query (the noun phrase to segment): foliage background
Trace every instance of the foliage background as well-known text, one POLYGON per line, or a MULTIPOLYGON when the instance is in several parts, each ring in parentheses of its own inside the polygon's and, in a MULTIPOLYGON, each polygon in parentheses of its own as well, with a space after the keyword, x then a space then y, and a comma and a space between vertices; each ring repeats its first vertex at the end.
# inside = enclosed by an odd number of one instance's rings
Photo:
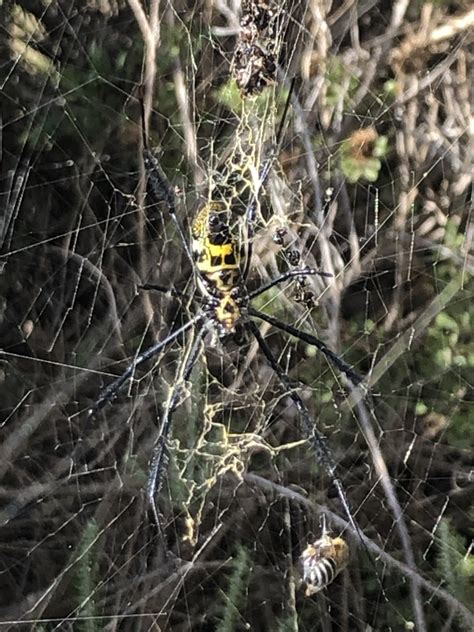
POLYGON ((2 196, 0 270, 1 441, 0 446, 0 628, 7 630, 472 630, 472 428, 473 424, 472 169, 472 10, 468 2, 322 2, 283 2, 275 44, 282 72, 277 82, 256 104, 249 120, 229 73, 238 30, 240 1, 151 1, 1 2, 2 196), (137 284, 154 281, 185 293, 191 273, 165 209, 148 203, 144 194, 139 99, 143 93, 152 146, 160 146, 162 166, 178 188, 181 215, 186 225, 223 171, 233 173, 236 141, 253 130, 258 132, 250 153, 256 164, 269 152, 290 76, 295 78, 295 94, 278 157, 262 199, 251 280, 254 287, 289 265, 284 251, 271 241, 276 228, 284 227, 304 262, 334 272, 334 283, 311 280, 317 304, 298 304, 292 284, 266 296, 259 307, 320 336, 367 377, 371 395, 358 404, 321 355, 262 326, 269 343, 294 380, 335 455, 340 475, 373 560, 346 526, 337 495, 299 433, 297 414, 252 343, 206 351, 183 394, 183 404, 176 413, 168 478, 159 498, 167 535, 167 556, 148 513, 144 496, 148 461, 169 385, 177 380, 177 361, 190 341, 182 340, 136 377, 130 388, 85 428, 85 415, 101 388, 122 372, 137 352, 189 318, 190 301, 156 293, 137 292, 137 284), (299 554, 320 532, 320 513, 326 513, 332 530, 348 539, 352 552, 349 566, 324 593, 308 598, 300 584, 299 554))

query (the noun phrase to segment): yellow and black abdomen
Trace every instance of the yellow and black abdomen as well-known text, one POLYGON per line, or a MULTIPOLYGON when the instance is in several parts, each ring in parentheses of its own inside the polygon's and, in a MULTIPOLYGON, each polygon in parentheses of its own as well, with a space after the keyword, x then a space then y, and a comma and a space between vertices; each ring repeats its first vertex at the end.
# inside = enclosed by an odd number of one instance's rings
POLYGON ((192 225, 193 249, 193 256, 199 272, 198 282, 202 293, 209 298, 213 306, 213 313, 220 326, 222 335, 234 333, 236 325, 241 317, 240 303, 239 298, 242 293, 242 284, 239 249, 231 233, 229 225, 229 213, 223 204, 215 202, 209 202, 199 211, 192 225))

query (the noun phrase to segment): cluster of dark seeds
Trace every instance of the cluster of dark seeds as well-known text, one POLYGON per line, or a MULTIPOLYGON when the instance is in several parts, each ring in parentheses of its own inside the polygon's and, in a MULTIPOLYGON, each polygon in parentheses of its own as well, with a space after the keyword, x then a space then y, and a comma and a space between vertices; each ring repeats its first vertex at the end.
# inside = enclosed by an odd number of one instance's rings
POLYGON ((272 1, 258 0, 243 0, 242 5, 243 12, 241 17, 239 39, 234 55, 232 71, 238 85, 244 97, 260 93, 263 89, 275 81, 277 68, 276 58, 273 51, 275 47, 275 27, 277 11, 272 1))
MULTIPOLYGON (((301 254, 299 250, 295 248, 287 229, 283 227, 276 229, 272 237, 274 243, 283 248, 283 254, 286 261, 289 266, 295 268, 300 265, 301 259, 301 254)), ((302 275, 296 278, 296 289, 294 297, 295 302, 305 305, 309 309, 316 307, 316 300, 314 294, 309 288, 308 278, 302 275)))

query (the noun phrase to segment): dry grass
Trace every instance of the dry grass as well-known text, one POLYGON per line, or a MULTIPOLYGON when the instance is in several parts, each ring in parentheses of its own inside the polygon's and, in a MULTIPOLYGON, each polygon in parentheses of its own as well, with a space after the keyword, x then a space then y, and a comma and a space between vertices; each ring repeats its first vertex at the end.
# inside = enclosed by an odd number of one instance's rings
POLYGON ((2 394, 0 517, 0 630, 368 630, 451 630, 471 630, 470 597, 472 514, 472 353, 468 346, 472 318, 472 69, 472 10, 468 3, 284 2, 275 27, 274 46, 280 72, 261 100, 242 103, 229 78, 239 22, 239 1, 163 2, 121 2, 4 3, 0 11, 5 36, 2 40, 2 172, 0 353, 2 394), (125 368, 137 352, 190 318, 190 269, 177 234, 164 209, 149 203, 143 182, 139 98, 143 95, 151 145, 161 145, 163 167, 175 184, 185 226, 213 188, 235 196, 236 223, 274 141, 282 106, 293 76, 295 89, 281 147, 258 210, 251 287, 289 266, 289 250, 299 250, 301 262, 333 273, 333 279, 312 279, 300 304, 294 284, 268 295, 260 308, 319 336, 366 376, 367 390, 352 392, 321 356, 261 324, 261 331, 291 376, 329 444, 371 558, 347 527, 339 500, 298 429, 298 415, 253 342, 205 351, 176 413, 167 481, 159 497, 168 543, 160 542, 144 498, 148 462, 170 386, 178 379, 178 362, 191 341, 180 340, 136 377, 132 385, 86 428, 84 416, 100 390, 125 368), (307 598, 298 578, 298 555, 320 532, 320 513, 327 513, 333 531, 348 539, 352 552, 349 566, 326 592, 307 598), (142 282, 155 282, 183 292, 183 299, 135 290, 142 282), (271 239, 278 228, 286 232, 283 248, 271 239))

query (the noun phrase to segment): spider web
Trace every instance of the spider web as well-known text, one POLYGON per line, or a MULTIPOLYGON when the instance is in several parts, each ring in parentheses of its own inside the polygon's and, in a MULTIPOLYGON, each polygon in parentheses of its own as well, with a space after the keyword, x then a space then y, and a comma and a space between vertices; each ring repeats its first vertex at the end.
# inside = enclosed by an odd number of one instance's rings
POLYGON ((472 72, 472 11, 467 3, 324 3, 319 1, 278 3, 271 45, 280 67, 277 81, 259 96, 243 100, 230 75, 242 8, 239 1, 148 3, 105 0, 101 2, 5 2, 0 6, 2 30, 2 164, 0 372, 2 382, 0 546, 0 629, 24 630, 472 630, 472 440, 473 352, 469 346, 472 317, 472 114, 469 103, 469 77, 472 72), (310 265, 334 275, 290 282, 255 299, 254 307, 319 337, 367 378, 362 389, 352 389, 321 353, 261 322, 255 321, 327 440, 366 546, 352 533, 333 485, 300 432, 297 410, 250 336, 241 343, 206 344, 189 381, 183 382, 179 363, 191 349, 192 335, 178 339, 141 371, 110 405, 87 424, 86 415, 101 389, 119 375, 137 355, 194 315, 192 270, 165 207, 151 203, 145 192, 141 159, 140 100, 143 96, 151 147, 159 146, 160 163, 177 190, 178 212, 187 229, 200 205, 219 192, 230 205, 233 227, 246 249, 243 213, 253 194, 259 192, 249 289, 254 289, 288 268, 310 265), (323 513, 332 534, 346 538, 352 554, 348 566, 325 591, 306 597, 299 555, 321 533, 323 513), (144 498, 149 462, 170 388, 178 383, 181 401, 175 413, 166 476, 158 498, 167 541, 164 548, 144 498), (274 145, 292 77, 296 84, 279 148, 274 145), (261 164, 273 154, 275 158, 264 191, 257 191, 261 164), (158 283, 170 292, 139 292, 143 283, 158 283))

